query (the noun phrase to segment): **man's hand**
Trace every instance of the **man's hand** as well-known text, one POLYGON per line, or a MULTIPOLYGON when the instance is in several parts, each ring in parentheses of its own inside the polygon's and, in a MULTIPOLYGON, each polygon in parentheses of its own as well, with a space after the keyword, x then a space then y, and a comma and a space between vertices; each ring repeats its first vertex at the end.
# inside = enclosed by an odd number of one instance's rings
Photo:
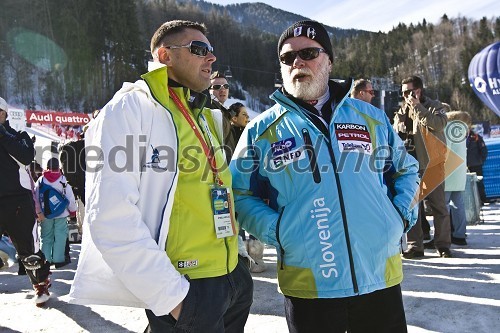
POLYGON ((419 103, 420 105, 420 100, 411 93, 409 95, 405 97, 405 102, 413 108, 415 108, 419 103))
POLYGON ((182 306, 183 302, 182 302, 178 304, 170 313, 175 320, 179 320, 178 319, 180 315, 182 310, 182 306))

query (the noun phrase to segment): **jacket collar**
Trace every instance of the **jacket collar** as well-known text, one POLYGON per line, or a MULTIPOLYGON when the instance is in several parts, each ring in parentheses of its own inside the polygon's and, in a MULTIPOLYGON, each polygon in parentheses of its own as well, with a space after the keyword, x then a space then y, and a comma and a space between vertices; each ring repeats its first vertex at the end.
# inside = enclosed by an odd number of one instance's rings
MULTIPOLYGON (((285 108, 287 110, 281 110, 280 115, 285 112, 294 110, 297 112, 302 113, 306 110, 317 115, 317 109, 301 100, 297 99, 292 96, 283 88, 282 88, 275 91, 270 97, 274 101, 285 108)), ((330 98, 324 107, 333 107, 336 109, 343 104, 351 89, 353 81, 351 77, 347 80, 343 81, 333 80, 329 80, 328 84, 330 93, 330 98)), ((331 117, 333 118, 333 112, 331 117)))
POLYGON ((152 95, 161 105, 170 110, 175 109, 173 100, 170 97, 168 87, 172 88, 176 94, 181 100, 182 103, 194 112, 195 116, 199 116, 205 105, 208 98, 205 94, 192 91, 173 80, 168 78, 167 66, 159 63, 150 63, 148 68, 152 70, 145 74, 141 75, 141 78, 147 83, 152 95))
POLYGON ((48 182, 53 183, 58 180, 61 176, 61 172, 58 170, 46 170, 44 171, 43 172, 43 176, 48 182))

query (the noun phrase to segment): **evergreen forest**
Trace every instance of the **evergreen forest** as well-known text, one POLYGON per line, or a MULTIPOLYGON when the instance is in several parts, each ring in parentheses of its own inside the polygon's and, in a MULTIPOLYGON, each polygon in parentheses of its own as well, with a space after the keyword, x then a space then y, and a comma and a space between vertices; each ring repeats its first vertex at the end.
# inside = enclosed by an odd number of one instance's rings
MULTIPOLYGON (((48 110, 64 110, 89 113, 105 104, 125 81, 136 81, 147 69, 147 63, 151 58, 149 43, 152 34, 163 22, 174 19, 184 19, 206 23, 209 31, 208 37, 218 57, 213 70, 231 71, 231 95, 243 99, 253 96, 250 107, 261 112, 272 103, 268 98, 280 78, 276 47, 280 32, 294 22, 305 18, 261 3, 221 6, 202 1, 188 0, 3 0, 0 15, 0 94, 10 103, 27 109, 48 110)), ((402 78, 415 74, 423 78, 429 96, 450 104, 452 109, 469 111, 475 120, 499 122, 499 118, 476 97, 469 84, 467 72, 471 58, 487 45, 500 40, 500 17, 484 17, 478 21, 463 17, 449 17, 444 13, 439 21, 432 24, 424 20, 414 25, 400 24, 387 33, 328 27, 334 50, 334 63, 331 77, 341 79, 352 78, 374 78, 374 89, 398 90, 402 78)))

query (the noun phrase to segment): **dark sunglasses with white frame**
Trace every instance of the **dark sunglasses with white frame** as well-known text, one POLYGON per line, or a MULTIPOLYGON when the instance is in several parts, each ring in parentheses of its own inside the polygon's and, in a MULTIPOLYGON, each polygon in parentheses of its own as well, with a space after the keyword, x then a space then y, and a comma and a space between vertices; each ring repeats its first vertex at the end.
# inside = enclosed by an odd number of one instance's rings
POLYGON ((219 90, 223 88, 225 89, 229 89, 229 84, 225 83, 227 84, 214 84, 209 88, 215 90, 219 90))
POLYGON ((214 51, 213 47, 202 41, 193 40, 195 41, 191 41, 189 44, 183 45, 173 45, 165 46, 165 48, 170 49, 188 48, 191 54, 201 57, 206 57, 208 53, 212 53, 212 55, 214 51))

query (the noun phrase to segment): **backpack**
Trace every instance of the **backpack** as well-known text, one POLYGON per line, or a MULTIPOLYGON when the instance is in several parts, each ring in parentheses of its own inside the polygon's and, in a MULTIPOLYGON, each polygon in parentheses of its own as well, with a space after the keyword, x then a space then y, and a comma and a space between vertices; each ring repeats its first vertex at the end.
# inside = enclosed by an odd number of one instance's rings
POLYGON ((53 218, 58 216, 63 213, 69 204, 69 200, 66 198, 65 194, 66 183, 60 182, 63 186, 63 194, 51 186, 45 183, 42 178, 40 182, 39 193, 39 201, 42 208, 44 214, 46 218, 53 218))
POLYGON ((86 164, 85 153, 85 144, 84 139, 79 139, 81 140, 69 142, 61 147, 59 159, 62 167, 62 171, 67 181, 71 186, 75 194, 83 200, 85 196, 84 192, 85 184, 85 168, 86 164))

